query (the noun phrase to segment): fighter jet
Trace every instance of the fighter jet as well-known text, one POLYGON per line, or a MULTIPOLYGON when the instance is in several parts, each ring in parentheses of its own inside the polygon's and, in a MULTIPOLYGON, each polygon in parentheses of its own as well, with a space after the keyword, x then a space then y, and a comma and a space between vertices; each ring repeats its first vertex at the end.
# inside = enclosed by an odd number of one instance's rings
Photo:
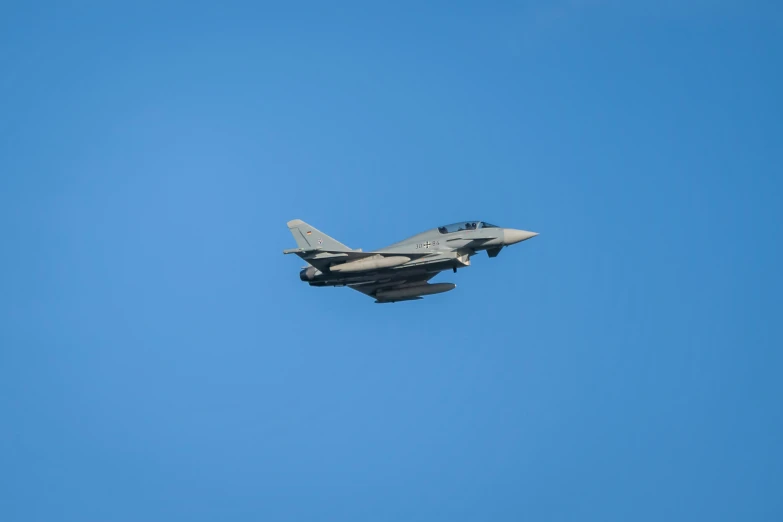
POLYGON ((461 222, 431 229, 381 249, 367 252, 350 248, 301 220, 295 219, 286 223, 299 248, 284 250, 284 254, 296 254, 309 264, 300 271, 300 279, 312 286, 346 286, 374 298, 376 303, 388 303, 420 299, 424 296, 449 291, 457 286, 452 283, 428 283, 435 275, 445 270, 454 270, 470 266, 470 257, 481 251, 486 251, 489 257, 496 257, 503 248, 527 240, 539 234, 533 232, 508 228, 501 228, 486 222, 478 221, 461 222))

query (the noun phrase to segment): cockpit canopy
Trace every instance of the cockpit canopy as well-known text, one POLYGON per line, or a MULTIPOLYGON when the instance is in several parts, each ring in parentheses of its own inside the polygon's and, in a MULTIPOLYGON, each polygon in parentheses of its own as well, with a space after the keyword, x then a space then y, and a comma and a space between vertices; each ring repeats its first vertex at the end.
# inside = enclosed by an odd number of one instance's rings
POLYGON ((443 234, 451 233, 466 230, 474 230, 484 228, 498 228, 497 226, 486 222, 476 221, 470 221, 466 222, 460 222, 444 226, 438 227, 438 231, 443 234))

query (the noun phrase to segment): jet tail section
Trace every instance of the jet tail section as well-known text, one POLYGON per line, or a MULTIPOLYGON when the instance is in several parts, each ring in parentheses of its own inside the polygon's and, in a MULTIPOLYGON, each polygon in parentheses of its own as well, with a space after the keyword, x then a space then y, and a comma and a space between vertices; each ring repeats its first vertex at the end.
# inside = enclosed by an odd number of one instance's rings
POLYGON ((327 235, 303 221, 298 219, 288 221, 287 225, 295 240, 299 248, 307 250, 316 249, 321 249, 331 251, 352 251, 352 249, 327 235))

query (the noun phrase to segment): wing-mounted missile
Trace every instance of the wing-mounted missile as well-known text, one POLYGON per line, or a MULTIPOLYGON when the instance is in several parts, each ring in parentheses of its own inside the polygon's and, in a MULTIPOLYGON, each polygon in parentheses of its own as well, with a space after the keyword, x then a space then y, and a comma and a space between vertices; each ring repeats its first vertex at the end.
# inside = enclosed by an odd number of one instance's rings
POLYGON ((395 267, 410 262, 412 258, 404 256, 384 256, 378 255, 372 257, 330 266, 330 271, 343 273, 358 272, 395 267))

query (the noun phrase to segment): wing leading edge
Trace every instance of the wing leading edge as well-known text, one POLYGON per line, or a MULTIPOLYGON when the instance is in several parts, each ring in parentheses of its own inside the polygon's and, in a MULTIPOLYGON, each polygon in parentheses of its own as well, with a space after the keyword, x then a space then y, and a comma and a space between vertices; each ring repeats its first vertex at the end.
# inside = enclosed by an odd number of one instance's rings
POLYGON ((310 264, 323 271, 330 268, 334 269, 343 264, 366 262, 370 263, 374 261, 377 268, 381 268, 401 265, 407 262, 436 254, 435 252, 379 252, 375 251, 367 252, 356 250, 347 251, 339 250, 330 250, 318 248, 312 249, 294 249, 284 250, 284 254, 295 254, 310 264))

